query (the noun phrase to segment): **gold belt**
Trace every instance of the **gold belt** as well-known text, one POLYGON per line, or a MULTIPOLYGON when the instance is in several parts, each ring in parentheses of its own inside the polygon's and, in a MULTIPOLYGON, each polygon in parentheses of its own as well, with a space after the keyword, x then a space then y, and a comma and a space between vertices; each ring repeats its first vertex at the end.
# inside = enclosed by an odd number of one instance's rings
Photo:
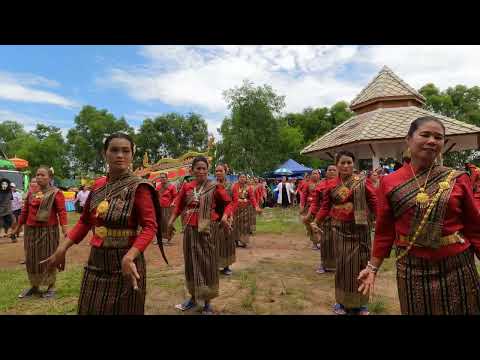
MULTIPOLYGON (((464 243, 465 241, 461 235, 460 235, 458 231, 454 233, 440 238, 440 246, 444 246, 457 243, 464 243)), ((404 242, 409 243, 410 239, 409 236, 405 236, 403 235, 397 234, 397 238, 402 242, 404 242)), ((424 246, 416 244, 413 245, 416 247, 424 247, 424 246)))
POLYGON ((120 238, 124 238, 137 235, 137 230, 135 229, 116 229, 108 228, 104 226, 100 226, 102 227, 95 227, 94 230, 95 235, 103 239, 107 237, 120 238))

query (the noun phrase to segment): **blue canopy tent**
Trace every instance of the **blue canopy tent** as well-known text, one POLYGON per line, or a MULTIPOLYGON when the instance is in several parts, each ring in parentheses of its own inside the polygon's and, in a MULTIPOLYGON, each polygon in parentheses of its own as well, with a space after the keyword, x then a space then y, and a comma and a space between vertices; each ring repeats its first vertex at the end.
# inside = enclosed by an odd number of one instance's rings
POLYGON ((275 172, 280 169, 285 169, 289 170, 292 174, 287 176, 292 177, 303 177, 304 173, 310 173, 313 169, 300 164, 292 159, 289 159, 279 166, 278 167, 278 168, 271 172, 266 174, 268 178, 269 177, 280 177, 284 175, 276 174, 275 172))

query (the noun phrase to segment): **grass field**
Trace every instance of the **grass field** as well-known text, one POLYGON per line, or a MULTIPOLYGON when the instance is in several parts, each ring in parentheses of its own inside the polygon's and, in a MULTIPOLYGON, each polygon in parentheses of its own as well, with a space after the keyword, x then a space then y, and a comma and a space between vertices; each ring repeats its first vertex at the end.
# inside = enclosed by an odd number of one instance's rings
MULTIPOLYGON (((317 275, 315 271, 319 256, 318 252, 311 250, 311 244, 305 234, 304 228, 299 222, 297 209, 287 209, 265 209, 263 214, 257 218, 257 234, 252 240, 251 249, 237 249, 237 261, 233 266, 234 274, 230 277, 221 276, 220 296, 212 301, 215 312, 222 314, 331 314, 331 307, 334 301, 334 274, 317 275)), ((83 268, 82 261, 67 263, 67 271, 57 274, 57 298, 50 300, 36 298, 25 300, 18 300, 17 295, 28 286, 28 282, 25 267, 21 265, 0 269, 0 314, 75 314, 83 268)), ((178 314, 173 305, 184 300, 188 295, 184 285, 184 273, 180 233, 174 239, 176 245, 167 248, 170 265, 166 266, 159 258, 158 249, 147 249, 148 270, 146 314, 178 314)), ((393 259, 387 259, 381 269, 378 278, 375 295, 372 299, 369 307, 372 314, 399 314, 394 264, 393 259)), ((71 226, 78 218, 78 214, 69 214, 69 222, 71 226)), ((80 245, 84 253, 88 255, 88 246, 80 245)), ((197 314, 198 310, 181 315, 197 314)))

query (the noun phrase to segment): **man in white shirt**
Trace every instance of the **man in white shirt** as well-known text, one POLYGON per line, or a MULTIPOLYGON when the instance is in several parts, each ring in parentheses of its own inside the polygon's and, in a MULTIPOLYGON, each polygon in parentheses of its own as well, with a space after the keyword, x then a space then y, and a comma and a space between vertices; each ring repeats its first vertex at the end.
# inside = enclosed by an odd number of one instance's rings
POLYGON ((16 184, 12 182, 10 185, 11 190, 13 199, 12 200, 12 212, 15 217, 17 222, 21 212, 23 204, 22 194, 20 193, 16 187, 16 184))
POLYGON ((287 178, 283 176, 281 184, 279 183, 275 191, 279 192, 278 193, 277 203, 283 207, 285 208, 289 206, 292 202, 292 195, 294 194, 294 190, 291 183, 287 182, 287 178))
POLYGON ((85 203, 90 193, 90 191, 83 186, 81 186, 79 191, 74 202, 74 204, 79 203, 78 208, 78 212, 81 213, 83 212, 83 209, 85 205, 85 203))

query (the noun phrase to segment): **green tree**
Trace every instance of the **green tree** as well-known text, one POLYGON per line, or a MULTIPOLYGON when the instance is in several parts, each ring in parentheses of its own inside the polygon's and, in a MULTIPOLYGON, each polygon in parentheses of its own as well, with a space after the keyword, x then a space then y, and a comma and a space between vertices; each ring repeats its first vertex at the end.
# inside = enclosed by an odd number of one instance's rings
POLYGON ((283 159, 280 150, 280 132, 281 122, 278 116, 285 105, 285 97, 277 95, 271 87, 267 85, 255 87, 252 82, 245 80, 241 86, 224 91, 224 97, 232 114, 224 120, 219 130, 223 141, 216 146, 219 157, 225 161, 236 171, 244 171, 259 174, 272 169, 283 159))
MULTIPOLYGON (((480 87, 476 86, 469 88, 463 85, 458 85, 454 87, 450 87, 446 90, 442 91, 433 84, 429 83, 421 88, 419 91, 426 99, 425 109, 435 113, 480 126, 480 87)), ((445 165, 455 167, 461 168, 465 162, 471 161, 478 162, 479 156, 477 151, 471 150, 465 151, 452 151, 446 154, 444 161, 445 165)))
POLYGON ((23 125, 15 121, 4 121, 0 123, 0 149, 9 157, 14 156, 16 149, 12 144, 13 141, 19 138, 26 137, 27 133, 24 128, 23 125))
POLYGON ((176 113, 170 113, 158 117, 154 119, 145 119, 140 128, 137 137, 137 147, 139 155, 143 156, 146 151, 152 164, 164 157, 169 157, 176 158, 189 151, 195 151, 200 152, 205 150, 207 146, 208 136, 207 123, 200 115, 193 113, 183 115, 176 113))
POLYGON ((16 138, 9 142, 9 146, 14 149, 16 155, 29 161, 29 169, 34 172, 36 168, 41 165, 48 165, 54 168, 55 176, 62 178, 69 176, 70 168, 68 158, 68 147, 62 134, 59 128, 53 126, 49 126, 41 124, 37 124, 36 129, 26 134, 21 134, 16 138))
POLYGON ((106 110, 98 110, 92 106, 84 106, 80 112, 75 118, 75 127, 68 131, 67 137, 71 153, 71 164, 76 175, 97 174, 102 173, 105 169, 104 161, 102 156, 104 139, 114 132, 125 132, 134 137, 134 130, 126 121, 123 117, 118 119, 106 110))
POLYGON ((293 129, 298 129, 286 131, 283 127, 282 142, 281 148, 285 149, 284 158, 291 158, 312 168, 325 167, 328 162, 310 156, 300 155, 300 151, 306 146, 351 117, 355 114, 350 111, 347 103, 341 100, 329 108, 325 107, 317 108, 307 108, 300 113, 290 113, 285 115, 282 120, 283 126, 293 129), (298 132, 295 136, 289 135, 294 133, 292 131, 298 132))
POLYGON ((354 112, 351 111, 347 102, 343 101, 340 101, 336 103, 329 109, 328 117, 327 117, 330 124, 331 124, 331 128, 333 128, 339 125, 347 120, 353 116, 354 116, 354 112))

